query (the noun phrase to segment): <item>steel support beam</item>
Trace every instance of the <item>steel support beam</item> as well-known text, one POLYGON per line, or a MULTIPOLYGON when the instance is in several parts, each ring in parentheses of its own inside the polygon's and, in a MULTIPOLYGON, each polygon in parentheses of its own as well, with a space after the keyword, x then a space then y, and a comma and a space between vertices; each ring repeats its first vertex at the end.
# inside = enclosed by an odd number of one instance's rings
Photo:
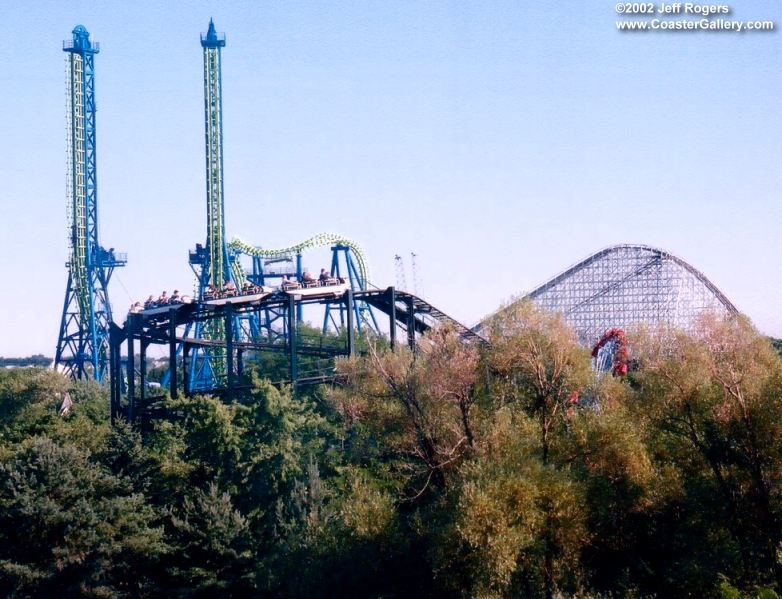
POLYGON ((411 295, 406 298, 407 320, 407 335, 408 345, 411 350, 415 349, 415 311, 414 299, 411 295))
POLYGON ((289 359, 289 374, 291 382, 291 387, 295 395, 298 374, 297 353, 297 330, 298 326, 297 315, 297 309, 300 308, 299 302, 296 301, 296 296, 291 294, 288 299, 288 327, 289 359))
POLYGON ((392 286, 387 289, 388 300, 390 305, 389 316, 389 329, 391 350, 394 351, 396 348, 397 339, 396 338, 397 329, 396 314, 396 293, 395 288, 392 286))
POLYGON ((230 301, 225 306, 223 315, 225 331, 226 355, 227 385, 227 397, 229 400, 232 398, 234 385, 234 344, 233 317, 233 309, 230 301))
POLYGON ((127 343, 127 352, 128 352, 126 368, 127 384, 128 406, 128 422, 132 423, 135 416, 135 387, 134 340, 135 328, 133 325, 133 319, 129 319, 130 328, 127 343))
POLYGON ((190 373, 189 369, 190 347, 187 343, 183 343, 182 361, 183 383, 183 390, 186 396, 190 387, 190 373))
POLYGON ((349 289, 345 293, 345 298, 347 311, 347 351, 349 356, 353 356, 355 352, 355 339, 354 316, 353 312, 354 304, 353 290, 349 289))
MULTIPOLYGON (((302 261, 302 253, 297 251, 296 258, 296 269, 297 279, 300 283, 302 279, 303 270, 302 261)), ((303 307, 300 303, 297 308, 297 312, 296 319, 299 321, 303 320, 303 307)))
POLYGON ((140 375, 139 379, 140 391, 140 404, 143 410, 146 406, 146 350, 148 345, 148 341, 142 338, 139 340, 140 348, 140 358, 139 369, 140 375))
POLYGON ((173 307, 169 309, 169 327, 168 331, 169 343, 169 362, 170 378, 169 383, 170 397, 177 400, 178 394, 177 381, 178 377, 177 368, 177 343, 176 338, 177 316, 177 310, 173 307))

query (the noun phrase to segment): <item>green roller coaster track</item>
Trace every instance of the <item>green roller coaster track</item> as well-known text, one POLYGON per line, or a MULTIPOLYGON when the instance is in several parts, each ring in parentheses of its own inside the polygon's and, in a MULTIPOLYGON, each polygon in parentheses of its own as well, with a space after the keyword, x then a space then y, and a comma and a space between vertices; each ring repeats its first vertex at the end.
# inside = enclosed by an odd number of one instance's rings
POLYGON ((71 52, 68 56, 70 75, 70 88, 67 95, 69 124, 74 125, 67 128, 68 138, 69 183, 68 190, 70 265, 80 313, 84 322, 90 322, 92 306, 89 296, 89 279, 87 265, 88 248, 87 229, 87 206, 85 174, 84 170, 85 156, 84 100, 83 95, 84 81, 83 60, 80 55, 71 52))
MULTIPOLYGON (((348 247, 352 251, 361 279, 362 287, 367 288, 369 284, 369 267, 367 259, 360 246, 352 240, 333 233, 320 233, 298 244, 283 248, 275 249, 262 248, 253 246, 234 236, 228 246, 229 250, 249 256, 270 259, 279 258, 298 253, 304 250, 332 245, 342 245, 348 247)), ((246 278, 239 261, 235 260, 233 264, 233 273, 237 280, 243 283, 246 278)))

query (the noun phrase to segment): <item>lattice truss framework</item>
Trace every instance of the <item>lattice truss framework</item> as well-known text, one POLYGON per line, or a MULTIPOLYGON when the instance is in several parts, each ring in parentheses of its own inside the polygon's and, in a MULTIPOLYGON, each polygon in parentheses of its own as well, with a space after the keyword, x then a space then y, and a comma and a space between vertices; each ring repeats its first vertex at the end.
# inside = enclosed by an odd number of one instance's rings
POLYGON ((700 272, 679 258, 665 251, 648 246, 627 244, 608 247, 598 252, 560 274, 525 296, 545 310, 561 312, 567 321, 576 331, 581 343, 592 344, 610 327, 627 328, 640 323, 653 324, 661 323, 686 330, 690 329, 699 315, 707 311, 723 314, 735 314, 737 310, 721 291, 700 272))
POLYGON ((80 24, 72 31, 73 39, 64 42, 63 49, 66 53, 67 117, 67 158, 68 164, 67 191, 69 241, 68 280, 55 357, 55 368, 75 378, 94 378, 101 381, 108 366, 109 324, 112 320, 108 291, 108 284, 114 268, 125 264, 125 256, 100 247, 98 232, 98 211, 96 165, 96 120, 94 59, 99 50, 99 44, 90 41, 89 32, 80 24))
POLYGON ((202 44, 204 48, 204 68, 206 148, 207 208, 207 245, 209 252, 210 281, 220 289, 229 276, 225 243, 223 156, 222 98, 221 93, 221 49, 225 44, 224 40, 218 38, 214 31, 214 24, 210 21, 210 30, 202 44))

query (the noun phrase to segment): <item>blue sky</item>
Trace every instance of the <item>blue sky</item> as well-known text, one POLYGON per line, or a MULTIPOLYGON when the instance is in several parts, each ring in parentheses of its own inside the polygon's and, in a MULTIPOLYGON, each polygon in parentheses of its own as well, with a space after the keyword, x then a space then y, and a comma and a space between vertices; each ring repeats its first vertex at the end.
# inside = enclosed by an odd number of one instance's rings
MULTIPOLYGON (((129 265, 116 274, 110 290, 115 312, 122 315, 132 299, 193 284, 186 252, 205 237, 202 57, 199 36, 212 16, 228 41, 223 53, 226 221, 228 233, 265 247, 286 246, 327 230, 359 241, 370 258, 373 282, 380 286, 395 284, 394 254, 406 255, 416 251, 421 286, 434 305, 469 324, 603 246, 625 242, 645 243, 669 250, 705 273, 763 332, 782 337, 780 251, 782 168, 782 57, 779 33, 618 33, 613 2, 557 3, 436 1, 428 2, 101 1, 1 2, 4 25, 0 105, 6 117, 1 156, 4 183, 0 275, 7 284, 0 303, 0 355, 54 354, 66 278, 65 181, 65 69, 61 43, 81 23, 102 46, 96 62, 98 174, 101 243, 129 253, 129 265)), ((745 0, 731 4, 733 18, 782 20, 782 6, 777 2, 745 0)), ((325 255, 315 254, 304 261, 314 269, 326 264, 325 255)))

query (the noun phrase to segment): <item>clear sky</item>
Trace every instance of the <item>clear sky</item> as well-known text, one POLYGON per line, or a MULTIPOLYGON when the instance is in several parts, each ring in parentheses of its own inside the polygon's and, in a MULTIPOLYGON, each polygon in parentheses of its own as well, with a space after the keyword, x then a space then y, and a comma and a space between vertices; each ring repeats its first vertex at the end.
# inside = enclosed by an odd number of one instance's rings
MULTIPOLYGON (((54 354, 66 282, 65 175, 65 74, 62 44, 81 23, 102 46, 96 62, 98 181, 101 244, 129 253, 129 265, 116 274, 109 291, 118 317, 133 300, 164 290, 193 288, 186 252, 206 235, 201 34, 211 18, 228 39, 223 54, 226 233, 265 247, 287 246, 323 231, 340 233, 361 243, 370 259, 374 284, 384 286, 395 283, 394 254, 404 254, 411 280, 409 252, 416 252, 423 294, 444 311, 469 324, 602 247, 621 242, 646 243, 671 251, 704 272, 762 331, 782 338, 782 201, 782 33, 623 33, 616 30, 615 2, 350 1, 30 1, 0 0, 3 18, 0 108, 5 116, 0 161, 2 172, 0 355, 54 354)), ((782 2, 735 0, 730 19, 772 19, 782 28, 782 2)), ((312 269, 327 265, 325 255, 305 258, 312 269)))

